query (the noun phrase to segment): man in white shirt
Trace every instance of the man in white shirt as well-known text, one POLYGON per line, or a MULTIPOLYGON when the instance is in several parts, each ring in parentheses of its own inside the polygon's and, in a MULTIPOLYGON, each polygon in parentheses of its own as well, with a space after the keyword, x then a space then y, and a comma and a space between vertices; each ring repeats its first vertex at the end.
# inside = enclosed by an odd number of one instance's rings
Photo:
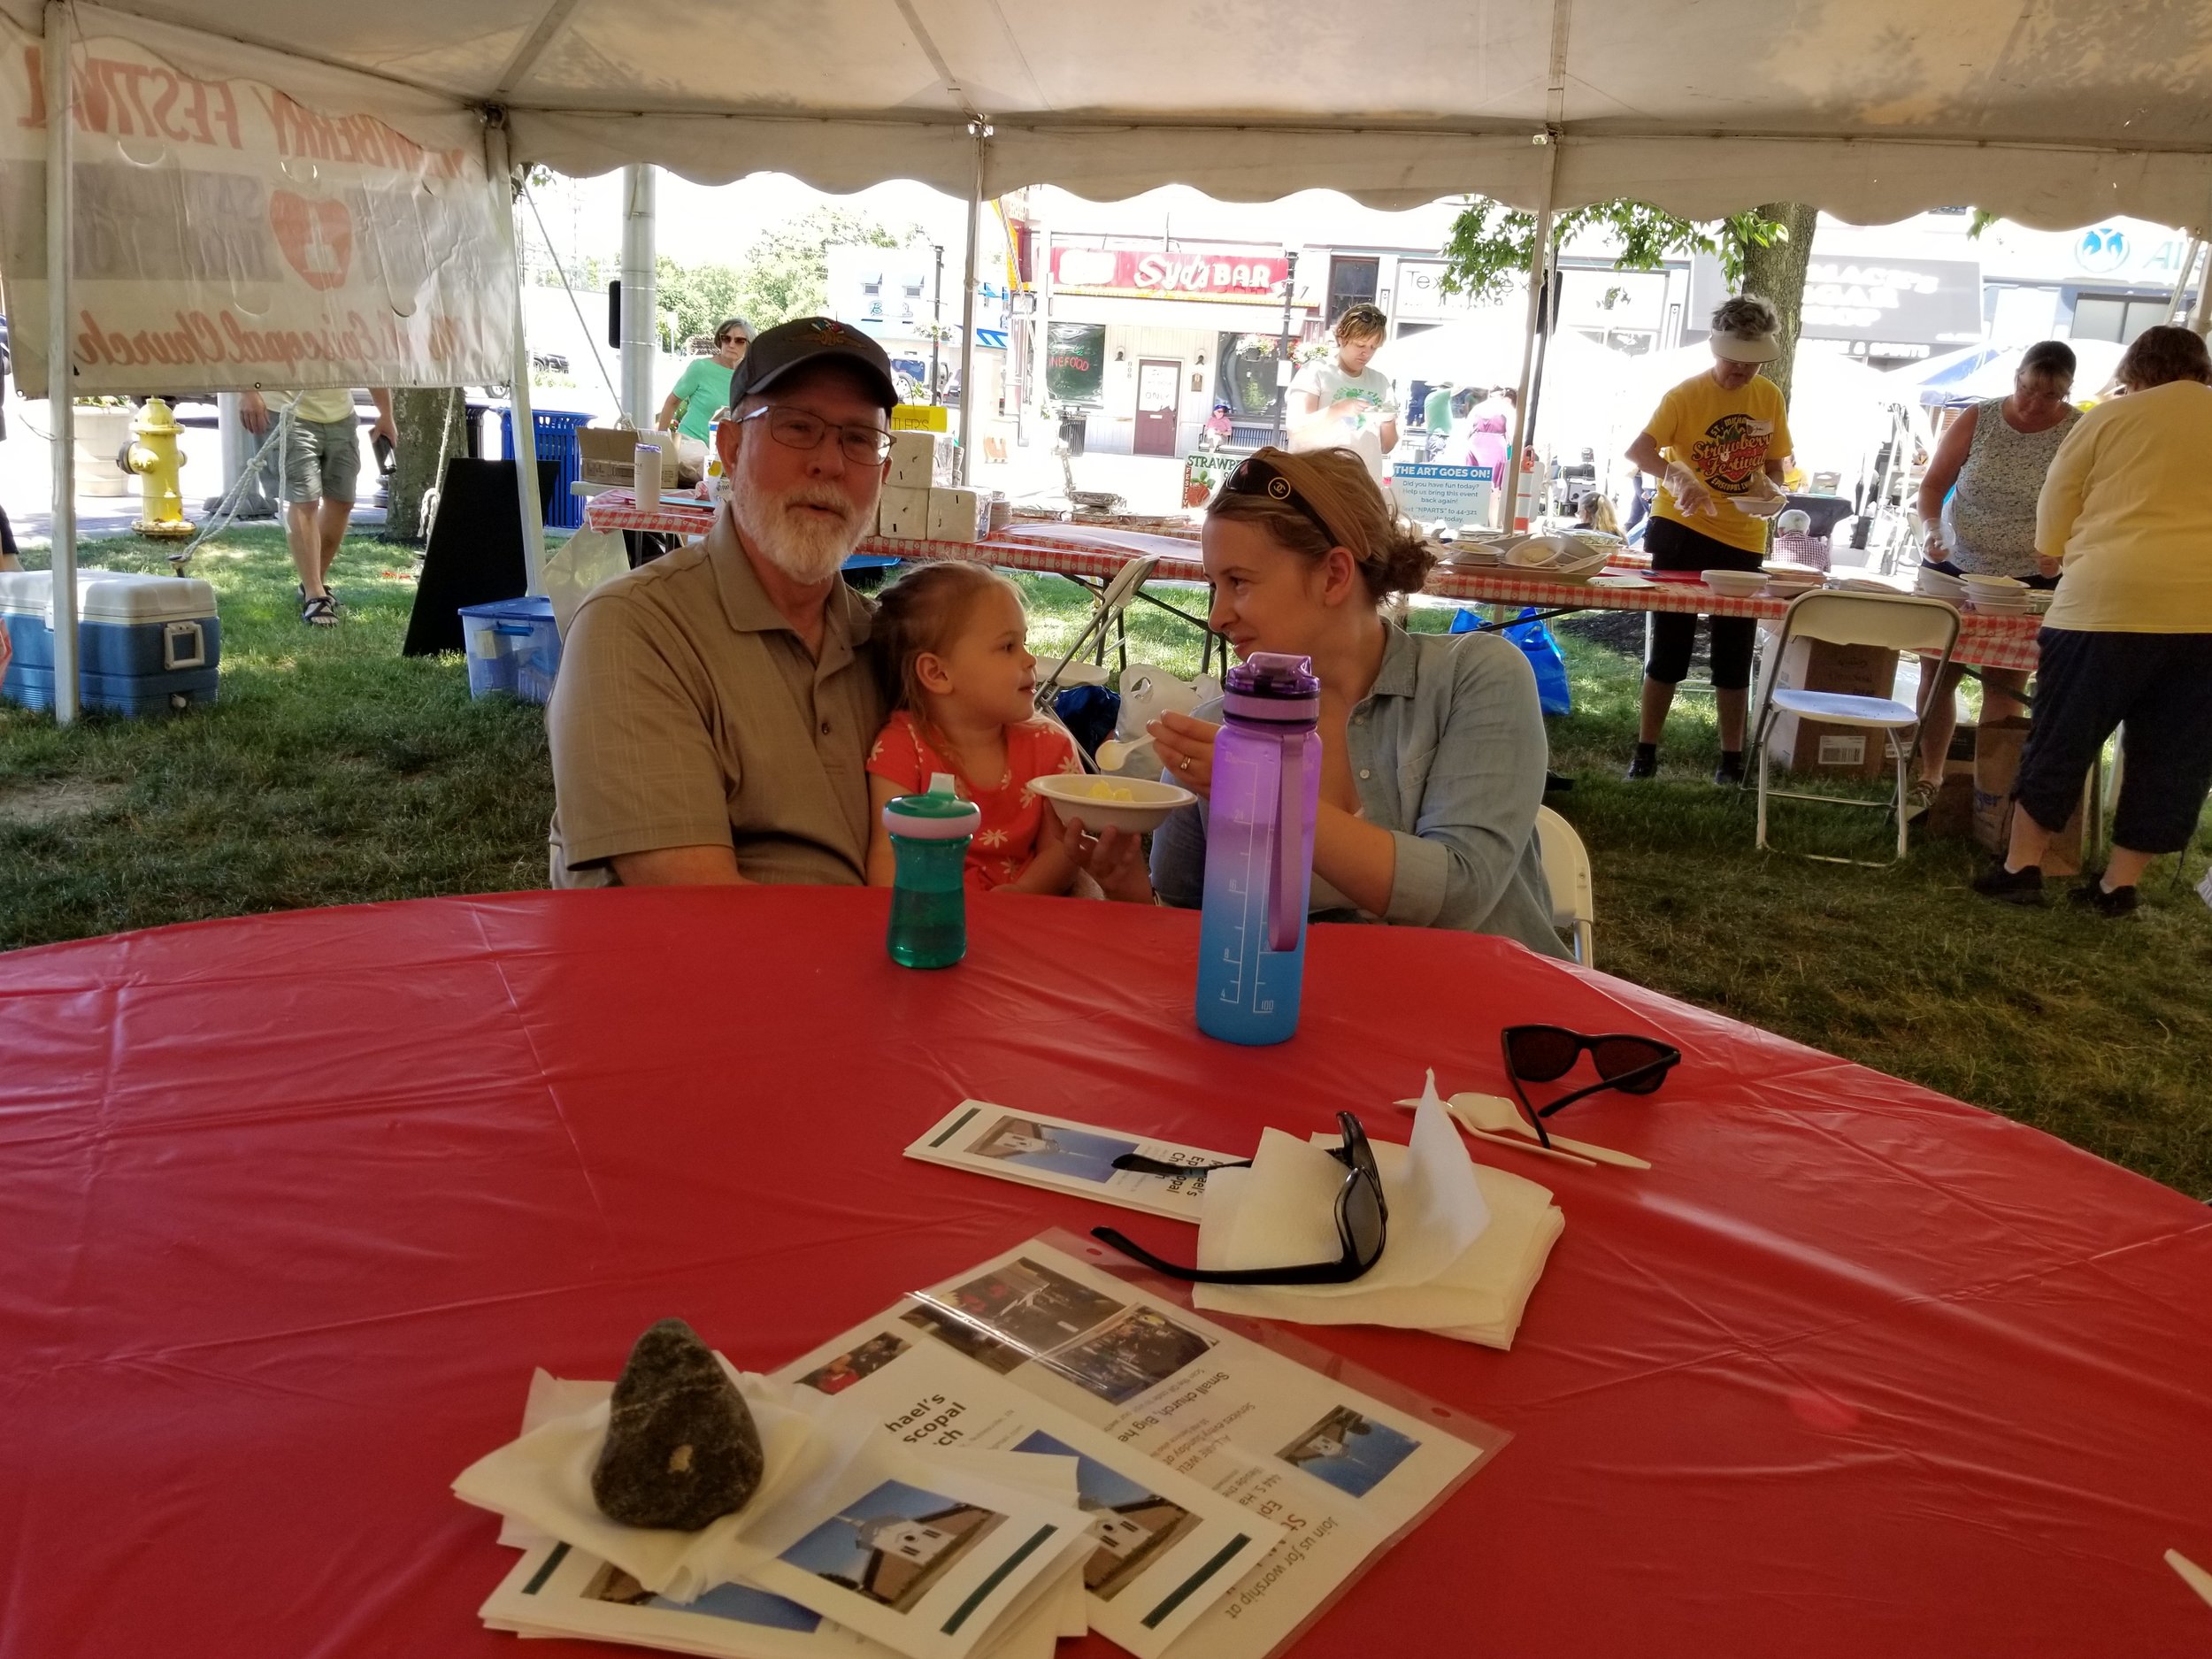
POLYGON ((1386 336, 1387 318, 1377 306, 1361 302, 1347 308, 1335 325, 1336 349, 1332 357, 1309 364, 1294 380, 1286 395, 1287 448, 1295 453, 1337 446, 1351 448, 1361 458, 1378 484, 1383 480, 1383 458, 1395 445, 1398 437, 1394 387, 1386 376, 1369 365, 1386 336))

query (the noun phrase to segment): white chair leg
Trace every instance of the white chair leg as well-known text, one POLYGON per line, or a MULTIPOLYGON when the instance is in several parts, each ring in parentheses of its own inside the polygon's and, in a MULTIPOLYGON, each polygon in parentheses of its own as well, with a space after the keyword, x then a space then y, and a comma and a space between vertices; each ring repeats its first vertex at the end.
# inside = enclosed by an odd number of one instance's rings
POLYGON ((1907 797, 1906 780, 1909 768, 1908 758, 1897 733, 1886 731, 1885 737, 1896 769, 1896 780, 1893 809, 1896 824, 1896 860, 1901 861, 1906 857, 1908 849, 1907 797))
POLYGON ((1769 767, 1769 751, 1763 741, 1759 749, 1756 802, 1756 829, 1755 849, 1761 851, 1767 849, 1769 767))

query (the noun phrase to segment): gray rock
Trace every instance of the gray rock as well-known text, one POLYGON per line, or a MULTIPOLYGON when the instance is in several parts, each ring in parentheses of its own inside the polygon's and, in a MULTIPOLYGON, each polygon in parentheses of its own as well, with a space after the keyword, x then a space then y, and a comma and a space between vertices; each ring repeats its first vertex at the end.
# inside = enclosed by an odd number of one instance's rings
POLYGON ((695 1531, 744 1506, 759 1486, 764 1460, 758 1432, 744 1399, 695 1332, 683 1320, 670 1318, 657 1322, 639 1337, 613 1392, 608 1434, 592 1479, 597 1504, 610 1517, 633 1525, 695 1531))

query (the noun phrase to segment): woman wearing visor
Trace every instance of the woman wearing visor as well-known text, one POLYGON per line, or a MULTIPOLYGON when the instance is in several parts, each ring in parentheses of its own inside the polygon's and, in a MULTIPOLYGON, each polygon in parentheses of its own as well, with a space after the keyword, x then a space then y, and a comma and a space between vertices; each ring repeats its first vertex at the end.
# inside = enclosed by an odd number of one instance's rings
MULTIPOLYGON (((1713 313, 1709 342, 1715 360, 1711 369, 1669 390, 1625 455, 1640 470, 1663 479, 1644 541, 1655 571, 1757 570, 1769 543, 1767 518, 1787 503, 1778 486, 1792 449, 1782 392, 1755 369, 1780 356, 1778 316, 1766 300, 1746 294, 1725 300, 1713 313)), ((1647 780, 1656 773, 1657 749, 1677 686, 1687 674, 1697 618, 1686 613, 1653 613, 1642 697, 1639 740, 1627 777, 1647 780)), ((1748 689, 1756 624, 1750 618, 1707 618, 1722 748, 1716 784, 1740 783, 1748 689)))

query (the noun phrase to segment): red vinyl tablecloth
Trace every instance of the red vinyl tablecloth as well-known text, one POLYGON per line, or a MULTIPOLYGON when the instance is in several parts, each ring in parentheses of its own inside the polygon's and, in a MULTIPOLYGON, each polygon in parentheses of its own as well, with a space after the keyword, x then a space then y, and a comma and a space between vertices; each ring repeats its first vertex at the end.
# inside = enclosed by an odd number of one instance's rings
POLYGON ((1477 1148, 1554 1187, 1568 1223, 1509 1355, 1415 1333, 1317 1328, 1315 1341, 1517 1432, 1512 1445, 1374 1568, 1302 1640, 1300 1654, 1745 1655, 2162 1655, 2212 1649, 2212 1614, 2160 1560, 2169 1547, 2212 1564, 2212 1214, 2180 1195, 1993 1116, 1497 940, 1407 929, 1317 928, 1302 1030, 1281 1048, 1246 1051, 1201 1038, 1190 1018, 1194 916, 1001 895, 972 905, 971 959, 941 974, 902 972, 882 955, 883 893, 758 888, 522 895, 281 914, 25 951, 0 958, 0 1651, 12 1659, 109 1655, 500 1656, 518 1651, 473 1613, 513 1558, 447 1487, 460 1468, 515 1432, 531 1367, 608 1378, 649 1320, 681 1313, 742 1366, 768 1369, 927 1284, 1046 1228, 1111 1218, 1082 1201, 904 1160, 900 1149, 965 1094, 1236 1149, 1269 1123, 1303 1132, 1349 1106, 1386 1134, 1428 1065, 1446 1088, 1501 1088, 1497 1028, 1521 1019, 1666 1033, 1686 1056, 1655 1098, 1597 1097, 1570 1109, 1572 1133, 1649 1156, 1653 1171, 1580 1170, 1477 1148))

